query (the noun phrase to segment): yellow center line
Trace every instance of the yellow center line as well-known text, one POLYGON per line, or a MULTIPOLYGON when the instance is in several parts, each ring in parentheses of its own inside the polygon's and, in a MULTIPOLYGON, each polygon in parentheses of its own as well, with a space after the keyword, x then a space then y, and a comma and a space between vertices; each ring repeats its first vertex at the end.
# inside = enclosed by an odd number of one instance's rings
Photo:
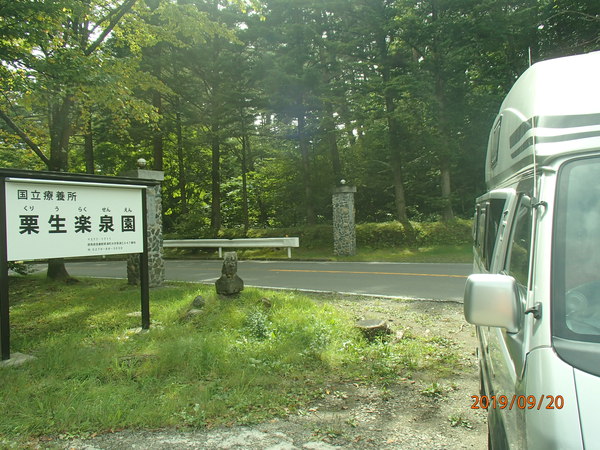
POLYGON ((270 271, 279 272, 291 272, 314 273, 325 273, 348 274, 365 274, 388 275, 415 276, 440 277, 467 278, 467 276, 459 275, 437 274, 406 273, 384 272, 351 271, 320 270, 313 270, 291 269, 270 269, 270 271))

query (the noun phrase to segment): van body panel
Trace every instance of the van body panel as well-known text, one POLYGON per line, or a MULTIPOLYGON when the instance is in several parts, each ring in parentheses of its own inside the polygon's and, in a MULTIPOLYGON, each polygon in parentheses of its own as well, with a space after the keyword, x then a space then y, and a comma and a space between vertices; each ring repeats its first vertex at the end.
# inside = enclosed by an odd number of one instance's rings
POLYGON ((542 320, 536 320, 529 314, 531 330, 528 334, 528 346, 529 350, 541 347, 551 347, 551 324, 550 320, 551 302, 551 289, 550 276, 552 268, 551 262, 552 254, 553 219, 554 209, 554 197, 556 182, 556 171, 561 163, 557 162, 550 171, 541 171, 538 183, 538 200, 542 205, 536 209, 534 253, 533 258, 533 267, 531 283, 531 294, 526 305, 527 309, 533 308, 536 303, 541 305, 542 320))
POLYGON ((516 393, 535 400, 535 407, 531 408, 519 409, 524 417, 525 441, 522 445, 513 448, 541 449, 575 449, 584 448, 582 438, 579 417, 578 393, 576 387, 573 368, 561 360, 551 348, 540 348, 528 354, 526 374, 521 392, 516 393))
POLYGON ((583 441, 585 448, 591 449, 600 444, 600 428, 599 424, 600 412, 600 383, 598 383, 598 377, 576 369, 574 370, 579 408, 581 427, 583 434, 583 441))
POLYGON ((484 395, 521 400, 511 408, 490 407, 488 424, 493 448, 538 449, 573 449, 594 448, 600 441, 600 337, 600 150, 600 51, 587 54, 547 61, 533 65, 518 79, 502 104, 489 135, 485 172, 488 191, 477 199, 474 221, 474 272, 465 285, 465 319, 476 326, 482 390, 484 395), (514 285, 502 282, 514 278, 514 285), (536 403, 532 409, 525 400, 536 403))
MULTIPOLYGON (((515 391, 515 387, 518 383, 519 375, 515 361, 510 353, 506 344, 507 338, 510 339, 505 330, 491 327, 488 336, 489 356, 491 363, 494 368, 494 372, 490 374, 491 395, 494 395, 497 399, 504 395, 511 400, 515 391)), ((511 448, 517 448, 519 439, 518 412, 516 408, 511 409, 507 408, 502 409, 496 408, 492 408, 494 413, 499 416, 499 422, 503 424, 504 431, 506 434, 506 440, 509 444, 511 448)))
POLYGON ((600 51, 587 54, 549 60, 534 64, 517 80, 500 107, 500 112, 494 123, 490 136, 485 170, 487 184, 490 189, 499 185, 501 180, 505 180, 535 164, 543 164, 546 157, 568 153, 575 153, 598 147, 600 143, 600 92, 598 88, 592 89, 597 83, 600 66, 600 51))

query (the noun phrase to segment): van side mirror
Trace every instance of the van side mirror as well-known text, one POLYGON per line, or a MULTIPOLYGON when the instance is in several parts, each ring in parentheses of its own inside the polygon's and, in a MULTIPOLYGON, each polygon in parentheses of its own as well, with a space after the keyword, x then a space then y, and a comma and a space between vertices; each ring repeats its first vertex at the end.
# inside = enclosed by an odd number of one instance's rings
POLYGON ((464 296, 464 315, 467 322, 479 326, 485 326, 506 328, 507 332, 514 333, 519 330, 522 315, 516 281, 513 277, 507 275, 493 274, 472 274, 467 279, 464 296))

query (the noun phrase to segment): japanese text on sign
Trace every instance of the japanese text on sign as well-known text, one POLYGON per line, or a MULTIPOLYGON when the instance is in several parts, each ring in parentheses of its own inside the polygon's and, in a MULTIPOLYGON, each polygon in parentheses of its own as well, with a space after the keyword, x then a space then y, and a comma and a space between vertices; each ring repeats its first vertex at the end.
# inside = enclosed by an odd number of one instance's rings
POLYGON ((143 252, 142 207, 142 198, 143 188, 139 186, 105 185, 96 184, 51 182, 42 180, 6 179, 6 215, 8 260, 22 260, 109 254, 138 253, 143 252))
MULTIPOLYGON (((66 217, 62 217, 58 214, 52 214, 45 223, 45 218, 42 218, 42 225, 48 223, 48 227, 42 227, 49 233, 67 233, 70 231, 77 233, 93 233, 92 226, 93 225, 91 216, 82 215, 74 217, 73 223, 73 227, 69 230, 66 217)), ((20 234, 39 234, 40 230, 40 216, 31 214, 18 215, 20 220, 19 231, 20 234)), ((114 217, 105 215, 99 217, 98 226, 98 232, 106 233, 115 232, 114 217)), ((131 215, 120 215, 120 232, 135 232, 135 216, 131 215)))

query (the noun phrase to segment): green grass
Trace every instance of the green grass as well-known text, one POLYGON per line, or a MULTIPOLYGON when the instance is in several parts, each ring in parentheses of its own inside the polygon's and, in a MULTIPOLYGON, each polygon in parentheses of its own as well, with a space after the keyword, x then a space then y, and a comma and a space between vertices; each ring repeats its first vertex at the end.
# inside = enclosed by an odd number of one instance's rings
MULTIPOLYGON (((383 249, 365 248, 358 248, 356 256, 337 256, 333 254, 333 249, 317 248, 298 248, 292 249, 292 259, 297 260, 359 261, 370 262, 398 262, 461 263, 471 263, 473 259, 472 244, 462 244, 460 245, 443 245, 415 248, 387 248, 383 249)), ((236 249, 239 259, 287 259, 287 249, 272 249, 267 248, 263 249, 236 249)), ((218 258, 217 250, 201 250, 193 251, 187 250, 167 249, 166 254, 168 258, 178 259, 199 258, 218 258)))
POLYGON ((367 343, 353 326, 353 318, 323 301, 291 292, 273 292, 247 288, 237 299, 216 298, 213 287, 179 283, 151 290, 152 327, 148 332, 138 333, 131 331, 140 325, 140 318, 128 314, 139 310, 139 289, 114 280, 85 279, 74 285, 57 284, 36 276, 10 278, 12 350, 35 356, 34 360, 22 366, 0 369, 0 446, 23 442, 41 435, 82 435, 126 428, 195 427, 255 423, 292 412, 322 394, 324 385, 342 380, 389 383, 414 371, 449 371, 459 363, 455 351, 439 339, 407 336, 397 343, 367 343), (191 318, 186 316, 193 298, 201 293, 207 301, 202 313, 191 318), (261 299, 267 295, 272 307, 266 308, 261 299))

